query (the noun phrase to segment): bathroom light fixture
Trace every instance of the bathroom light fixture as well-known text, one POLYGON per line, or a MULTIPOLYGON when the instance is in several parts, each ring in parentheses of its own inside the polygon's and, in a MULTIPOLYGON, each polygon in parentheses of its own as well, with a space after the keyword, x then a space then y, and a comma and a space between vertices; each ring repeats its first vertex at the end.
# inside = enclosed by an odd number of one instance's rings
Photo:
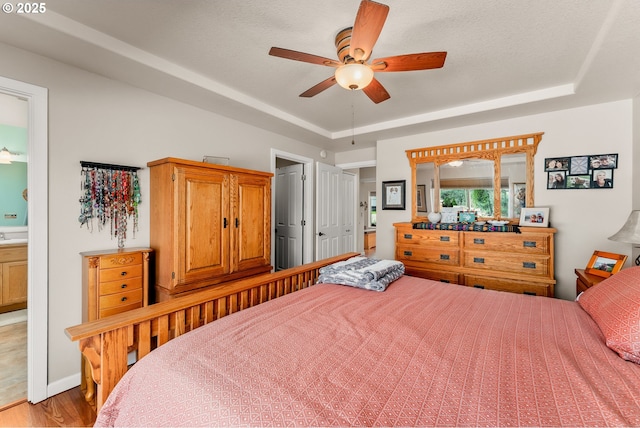
POLYGON ((5 147, 1 150, 0 151, 0 164, 11 164, 11 156, 12 156, 8 149, 5 147))
POLYGON ((359 63, 349 63, 337 68, 335 72, 335 78, 338 84, 345 89, 354 90, 361 90, 370 84, 374 76, 374 71, 369 66, 359 63))

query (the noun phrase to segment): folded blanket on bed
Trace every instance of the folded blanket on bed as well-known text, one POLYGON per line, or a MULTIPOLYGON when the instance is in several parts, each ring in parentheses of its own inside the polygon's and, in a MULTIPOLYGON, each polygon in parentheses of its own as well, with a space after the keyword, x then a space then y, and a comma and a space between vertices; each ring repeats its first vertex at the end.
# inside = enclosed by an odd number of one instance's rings
POLYGON ((320 269, 320 275, 318 279, 318 283, 331 283, 351 286, 366 289, 378 291, 384 291, 390 283, 401 277, 404 273, 405 268, 403 263, 393 260, 384 260, 362 257, 358 256, 320 269))

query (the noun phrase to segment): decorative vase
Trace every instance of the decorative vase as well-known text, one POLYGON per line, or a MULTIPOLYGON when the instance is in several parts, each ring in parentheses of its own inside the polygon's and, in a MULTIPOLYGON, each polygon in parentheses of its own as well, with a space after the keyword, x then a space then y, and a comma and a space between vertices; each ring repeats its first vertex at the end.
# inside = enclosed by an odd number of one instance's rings
POLYGON ((428 216, 428 220, 432 223, 437 223, 441 221, 442 216, 440 213, 436 212, 429 212, 427 218, 428 216))

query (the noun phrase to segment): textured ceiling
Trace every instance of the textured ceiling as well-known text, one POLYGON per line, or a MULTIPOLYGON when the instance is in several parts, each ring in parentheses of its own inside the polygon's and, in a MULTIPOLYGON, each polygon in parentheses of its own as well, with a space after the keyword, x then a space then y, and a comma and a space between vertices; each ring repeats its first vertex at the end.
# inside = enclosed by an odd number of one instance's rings
POLYGON ((360 0, 242 0, 51 0, 46 2, 47 12, 37 16, 0 14, 0 42, 10 44, 270 130, 338 152, 374 145, 378 139, 575 106, 631 98, 640 94, 640 38, 636 32, 640 16, 640 0, 482 0, 387 0, 391 10, 374 49, 373 58, 419 52, 448 51, 443 69, 397 73, 379 73, 375 75, 392 97, 376 106, 361 91, 351 92, 335 86, 310 99, 297 96, 334 73, 332 68, 268 56, 269 47, 276 46, 336 59, 334 36, 339 30, 353 24, 360 0), (355 131, 356 146, 349 144, 355 131))

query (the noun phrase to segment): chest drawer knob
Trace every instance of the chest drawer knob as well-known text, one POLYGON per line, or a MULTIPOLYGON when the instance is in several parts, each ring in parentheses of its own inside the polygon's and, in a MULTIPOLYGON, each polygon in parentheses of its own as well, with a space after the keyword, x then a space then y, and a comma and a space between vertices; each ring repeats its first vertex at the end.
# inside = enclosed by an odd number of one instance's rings
POLYGON ((127 287, 127 284, 122 284, 121 287, 123 289, 127 287))
POLYGON ((523 246, 526 248, 536 248, 537 244, 536 241, 523 241, 523 246))
POLYGON ((482 238, 474 238, 473 241, 474 244, 484 245, 484 239, 482 238))
POLYGON ((126 276, 127 274, 126 270, 125 272, 124 270, 122 273, 121 271, 121 276, 126 276))
POLYGON ((404 251, 404 256, 412 256, 412 251, 404 251))
POLYGON ((474 263, 479 263, 484 264, 484 258, 476 257, 474 257, 473 260, 474 263))
POLYGON ((450 256, 447 254, 441 254, 440 257, 441 260, 450 260, 450 256))
POLYGON ((450 237, 448 236, 440 236, 440 241, 443 242, 448 242, 450 241, 450 237))
POLYGON ((404 234, 404 239, 412 239, 412 234, 404 234))
POLYGON ((125 302, 127 299, 127 297, 122 297, 121 300, 123 302, 125 302))
POLYGON ((534 262, 523 262, 523 268, 530 269, 535 269, 536 267, 536 263, 534 262))

